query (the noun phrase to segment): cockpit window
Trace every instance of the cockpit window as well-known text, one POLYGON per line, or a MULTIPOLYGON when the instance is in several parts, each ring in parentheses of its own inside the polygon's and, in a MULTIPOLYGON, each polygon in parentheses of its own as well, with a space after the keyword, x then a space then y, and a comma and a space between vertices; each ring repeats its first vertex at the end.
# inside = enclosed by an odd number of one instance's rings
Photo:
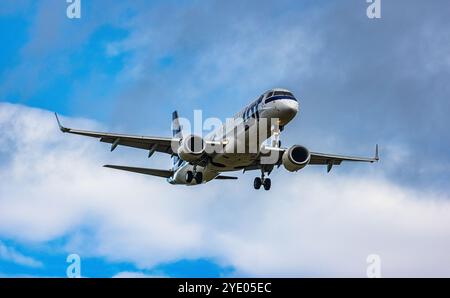
POLYGON ((272 92, 268 93, 266 98, 265 103, 266 104, 273 101, 280 99, 288 99, 292 100, 297 101, 293 94, 291 92, 283 91, 274 91, 276 92, 272 92))
POLYGON ((288 96, 293 97, 293 94, 289 92, 281 91, 276 91, 274 95, 277 96, 288 96))

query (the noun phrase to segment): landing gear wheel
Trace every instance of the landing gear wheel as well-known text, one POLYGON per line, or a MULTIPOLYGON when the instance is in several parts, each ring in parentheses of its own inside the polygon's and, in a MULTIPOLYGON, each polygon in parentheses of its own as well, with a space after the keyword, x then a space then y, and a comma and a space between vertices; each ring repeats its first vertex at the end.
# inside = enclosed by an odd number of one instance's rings
POLYGON ((254 187, 257 191, 258 190, 261 188, 262 182, 261 178, 257 177, 254 180, 254 187))
POLYGON ((194 177, 193 172, 191 171, 187 171, 186 174, 185 179, 187 183, 191 183, 194 177))
POLYGON ((203 173, 201 172, 197 172, 195 175, 195 179, 197 184, 201 184, 203 181, 203 173))
POLYGON ((270 190, 271 186, 271 179, 267 178, 266 178, 263 183, 264 188, 266 191, 270 190))

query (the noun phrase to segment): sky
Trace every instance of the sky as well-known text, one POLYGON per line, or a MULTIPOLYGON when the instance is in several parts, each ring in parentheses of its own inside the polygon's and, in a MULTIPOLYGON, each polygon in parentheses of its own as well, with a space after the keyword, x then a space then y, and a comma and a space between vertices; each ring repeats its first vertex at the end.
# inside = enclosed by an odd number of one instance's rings
POLYGON ((67 255, 80 255, 82 277, 251 277, 255 276, 318 277, 366 277, 368 255, 380 256, 382 277, 413 276, 417 277, 450 276, 450 169, 448 119, 450 108, 450 25, 448 0, 381 0, 381 19, 369 19, 366 14, 368 3, 363 0, 327 1, 309 0, 249 1, 132 1, 81 0, 81 19, 67 19, 65 0, 3 0, 0 7, 0 276, 66 277, 67 255), (170 157, 159 154, 148 160, 146 151, 119 147, 111 154, 108 145, 78 136, 60 134, 52 112, 58 112, 66 126, 94 130, 170 137, 171 112, 177 108, 181 116, 192 120, 194 110, 202 109, 203 117, 228 118, 265 91, 276 86, 289 89, 300 99, 300 113, 282 133, 283 145, 301 144, 314 151, 372 157, 375 145, 379 143, 381 162, 373 165, 344 163, 327 174, 324 167, 308 167, 292 175, 281 168, 272 174, 271 192, 255 191, 251 183, 256 173, 238 174, 239 181, 217 181, 196 187, 173 186, 158 178, 122 173, 102 168, 103 164, 169 168, 170 157))

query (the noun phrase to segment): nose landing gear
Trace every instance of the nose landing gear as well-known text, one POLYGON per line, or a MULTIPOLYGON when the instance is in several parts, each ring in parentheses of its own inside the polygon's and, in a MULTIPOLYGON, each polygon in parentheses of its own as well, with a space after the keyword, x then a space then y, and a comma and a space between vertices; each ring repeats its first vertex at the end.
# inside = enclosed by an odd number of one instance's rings
POLYGON ((187 171, 185 177, 186 183, 190 184, 195 179, 196 184, 201 184, 203 181, 203 173, 201 172, 197 172, 187 171))
POLYGON ((186 174, 185 179, 187 183, 191 183, 194 177, 194 175, 192 171, 187 171, 186 174))

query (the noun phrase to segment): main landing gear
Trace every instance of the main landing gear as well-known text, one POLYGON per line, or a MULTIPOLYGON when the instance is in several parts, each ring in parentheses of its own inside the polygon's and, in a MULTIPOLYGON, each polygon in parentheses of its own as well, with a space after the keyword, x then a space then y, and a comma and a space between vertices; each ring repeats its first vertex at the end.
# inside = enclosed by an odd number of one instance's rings
POLYGON ((258 190, 263 186, 266 191, 270 190, 271 186, 271 180, 270 178, 266 178, 264 177, 264 173, 263 171, 261 177, 256 177, 254 180, 254 187, 257 191, 258 190))
MULTIPOLYGON (((254 187, 257 191, 258 190, 263 186, 266 191, 270 190, 271 186, 271 179, 269 178, 265 178, 265 173, 267 172, 269 176, 273 168, 267 167, 261 167, 261 177, 256 177, 254 180, 254 187)), ((279 148, 281 147, 280 135, 282 130, 283 130, 283 127, 280 127, 279 124, 278 124, 271 127, 271 130, 273 137, 271 145, 272 147, 279 148)))
POLYGON ((192 171, 188 171, 187 170, 185 179, 188 184, 189 184, 195 179, 196 184, 201 184, 203 181, 203 173, 201 172, 196 172, 194 168, 194 172, 192 171))

